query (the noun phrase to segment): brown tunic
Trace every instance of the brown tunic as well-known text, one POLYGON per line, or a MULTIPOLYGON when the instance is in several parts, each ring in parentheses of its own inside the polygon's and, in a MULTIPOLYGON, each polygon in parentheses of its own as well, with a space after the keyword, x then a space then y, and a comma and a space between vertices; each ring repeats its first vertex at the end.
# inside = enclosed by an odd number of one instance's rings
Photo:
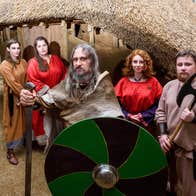
POLYGON ((0 68, 0 73, 3 77, 4 81, 3 86, 3 122, 5 135, 5 139, 7 143, 16 141, 22 138, 24 134, 25 127, 25 123, 24 108, 18 104, 19 102, 19 97, 21 89, 23 89, 23 86, 26 80, 26 65, 27 65, 26 61, 22 59, 20 62, 20 64, 16 64, 15 67, 9 62, 5 60, 1 63, 0 68), (11 116, 9 108, 10 106, 9 100, 9 95, 13 95, 13 113, 11 116))

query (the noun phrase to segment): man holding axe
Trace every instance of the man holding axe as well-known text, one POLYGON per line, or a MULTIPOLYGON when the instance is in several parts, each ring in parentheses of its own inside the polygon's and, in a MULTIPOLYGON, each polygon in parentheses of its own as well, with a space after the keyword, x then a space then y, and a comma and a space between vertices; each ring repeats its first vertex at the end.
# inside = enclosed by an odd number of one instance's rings
POLYGON ((174 151, 174 156, 169 158, 175 159, 175 169, 169 171, 171 175, 176 169, 177 181, 175 188, 177 195, 184 196, 196 196, 196 168, 194 156, 196 159, 196 103, 195 105, 196 97, 196 52, 192 50, 183 50, 178 52, 176 56, 176 65, 177 79, 173 80, 169 82, 164 86, 162 95, 160 99, 158 108, 156 112, 156 120, 159 128, 158 139, 161 147, 165 153, 169 152, 174 151))

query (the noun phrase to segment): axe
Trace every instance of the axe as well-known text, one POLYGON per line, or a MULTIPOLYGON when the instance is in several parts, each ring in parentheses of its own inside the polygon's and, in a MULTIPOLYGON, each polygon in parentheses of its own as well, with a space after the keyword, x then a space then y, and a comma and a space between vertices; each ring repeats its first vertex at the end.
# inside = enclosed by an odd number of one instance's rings
MULTIPOLYGON (((26 108, 25 106, 26 123, 26 132, 25 136, 26 142, 26 160, 25 177, 25 196, 30 196, 31 194, 31 176, 32 158, 32 109, 33 107, 31 106, 27 106, 26 108)), ((31 82, 27 82, 25 85, 25 89, 32 91, 35 87, 35 85, 31 82)))
MULTIPOLYGON (((191 110, 196 102, 196 89, 193 88, 191 84, 192 84, 192 82, 195 78, 196 77, 196 73, 195 73, 185 82, 180 91, 177 97, 177 103, 179 107, 180 107, 183 100, 186 95, 191 94, 194 96, 194 97, 190 103, 189 102, 188 109, 191 110)), ((170 142, 172 142, 175 138, 181 128, 183 124, 183 120, 180 120, 175 129, 173 133, 169 136, 170 142)), ((196 144, 195 142, 193 149, 193 176, 196 181, 196 144)))
MULTIPOLYGON (((192 84, 192 82, 196 77, 196 73, 192 75, 184 84, 180 90, 180 92, 178 94, 177 99, 177 103, 179 107, 180 107, 183 100, 185 96, 189 95, 187 94, 192 94, 194 97, 190 103, 189 102, 188 109, 191 110, 196 102, 196 89, 193 88, 191 84, 192 84)), ((180 120, 177 125, 175 129, 171 135, 169 137, 171 143, 172 143, 181 128, 183 124, 183 120, 180 120)))

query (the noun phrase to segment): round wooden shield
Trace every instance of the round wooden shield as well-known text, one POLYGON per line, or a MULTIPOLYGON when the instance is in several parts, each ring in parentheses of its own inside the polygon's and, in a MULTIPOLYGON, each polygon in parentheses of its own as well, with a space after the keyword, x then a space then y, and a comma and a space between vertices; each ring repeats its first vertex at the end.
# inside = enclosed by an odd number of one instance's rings
POLYGON ((165 155, 161 149, 159 143, 143 128, 126 120, 118 118, 109 118, 96 118, 83 120, 63 130, 55 139, 46 157, 45 164, 45 174, 48 185, 52 195, 57 196, 67 195, 72 196, 121 196, 125 195, 130 196, 138 196, 142 195, 159 196, 165 192, 167 177, 167 160, 165 155), (94 168, 101 164, 105 164, 116 168, 119 178, 116 184, 111 188, 105 188, 98 186, 93 177, 94 168))

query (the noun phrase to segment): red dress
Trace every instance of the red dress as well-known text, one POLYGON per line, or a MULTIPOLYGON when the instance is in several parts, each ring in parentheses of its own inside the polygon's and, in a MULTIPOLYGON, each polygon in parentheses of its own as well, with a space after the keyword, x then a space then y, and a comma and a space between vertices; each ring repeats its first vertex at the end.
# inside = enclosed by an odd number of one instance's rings
MULTIPOLYGON (((64 65, 62 61, 59 57, 55 55, 51 55, 48 71, 44 72, 43 72, 39 70, 39 66, 37 61, 35 57, 29 60, 28 64, 27 73, 28 81, 32 82, 35 84, 36 88, 36 92, 43 94, 43 90, 45 95, 46 91, 53 87, 66 77, 65 76, 67 71, 67 69, 65 65, 64 65)), ((34 132, 35 137, 45 135, 44 127, 43 122, 44 115, 39 112, 41 111, 35 110, 33 112, 32 125, 34 132)))
POLYGON ((158 81, 155 77, 152 77, 148 79, 144 82, 136 82, 130 81, 128 77, 123 77, 117 84, 115 87, 115 92, 118 99, 121 105, 123 113, 127 117, 128 113, 135 114, 141 113, 142 117, 145 122, 146 126, 148 126, 153 123, 155 112, 157 108, 158 104, 158 100, 159 100, 162 93, 162 87, 158 81))

